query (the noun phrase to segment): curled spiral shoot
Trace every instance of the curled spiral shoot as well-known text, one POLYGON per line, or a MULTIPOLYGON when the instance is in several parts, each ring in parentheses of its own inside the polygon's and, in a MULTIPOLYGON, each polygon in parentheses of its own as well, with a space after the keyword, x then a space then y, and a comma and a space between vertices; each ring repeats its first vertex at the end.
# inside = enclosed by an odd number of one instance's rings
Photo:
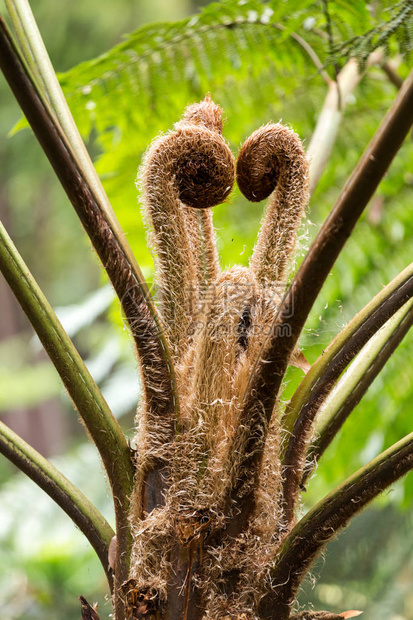
POLYGON ((297 231, 309 199, 308 186, 308 162, 300 139, 293 131, 280 124, 268 124, 255 131, 245 142, 239 152, 237 163, 237 180, 239 188, 249 201, 256 202, 261 201, 272 194, 265 212, 255 248, 250 262, 250 266, 261 284, 266 285, 276 284, 280 289, 284 287, 288 276, 288 269, 296 241, 297 231))
MULTIPOLYGON (((199 208, 185 207, 186 211, 185 216, 193 258, 195 262, 199 297, 204 298, 207 287, 218 278, 220 271, 219 258, 216 243, 216 237, 213 222, 213 213, 211 209, 203 207, 199 208)), ((182 122, 199 125, 207 128, 221 136, 223 125, 221 108, 213 102, 209 93, 202 102, 187 106, 182 122)), ((175 129, 179 127, 180 123, 176 123, 175 129)))
POLYGON ((189 107, 183 119, 176 126, 174 131, 156 140, 147 153, 144 161, 142 179, 145 202, 145 210, 153 232, 152 238, 156 256, 156 267, 161 296, 161 312, 170 345, 176 360, 184 352, 190 325, 197 307, 201 279, 206 269, 202 258, 198 257, 200 237, 208 260, 213 264, 208 271, 214 275, 218 272, 216 252, 211 249, 213 244, 212 226, 208 218, 199 218, 191 209, 207 209, 224 201, 231 191, 235 177, 235 165, 233 156, 220 132, 222 125, 220 108, 207 99, 203 102, 189 107), (202 231, 199 222, 203 222, 208 239, 202 231), (194 232, 198 233, 194 241, 194 232))

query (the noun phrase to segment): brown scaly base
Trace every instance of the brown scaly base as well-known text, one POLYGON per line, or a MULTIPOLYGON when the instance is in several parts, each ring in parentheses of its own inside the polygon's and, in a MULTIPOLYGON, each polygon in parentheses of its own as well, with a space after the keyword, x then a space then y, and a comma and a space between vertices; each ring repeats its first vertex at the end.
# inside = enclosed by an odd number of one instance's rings
MULTIPOLYGON (((154 602, 153 593, 149 592, 139 592, 134 587, 134 580, 130 580, 123 585, 127 597, 129 612, 128 617, 132 620, 147 618, 148 620, 152 618, 156 619, 161 618, 159 610, 155 610, 156 606, 154 602)), ((340 620, 355 617, 363 613, 354 609, 340 614, 337 614, 326 611, 304 611, 291 616, 290 620, 340 620)), ((83 596, 79 597, 81 603, 81 616, 82 620, 100 620, 97 610, 97 605, 91 606, 83 596)), ((227 615, 222 617, 220 620, 249 620, 244 613, 235 617, 227 615)))

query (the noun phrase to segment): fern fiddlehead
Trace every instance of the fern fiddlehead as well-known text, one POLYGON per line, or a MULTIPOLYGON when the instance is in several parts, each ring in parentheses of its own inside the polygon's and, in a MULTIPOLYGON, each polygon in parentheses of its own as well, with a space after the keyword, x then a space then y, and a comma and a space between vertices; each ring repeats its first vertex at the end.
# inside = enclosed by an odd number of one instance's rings
MULTIPOLYGON (((221 135, 220 109, 209 101, 190 107, 185 116, 176 126, 175 131, 155 141, 145 158, 142 181, 145 198, 145 209, 153 231, 153 243, 155 247, 157 275, 161 295, 161 309, 169 342, 176 358, 183 352, 197 300, 200 266, 194 251, 193 233, 198 223, 193 221, 197 214, 188 212, 188 208, 205 209, 224 201, 232 189, 235 173, 233 156, 221 135)), ((210 262, 215 259, 210 246, 211 226, 208 226, 209 236, 204 241, 210 262)), ((209 217, 204 215, 206 229, 209 217)))
POLYGON ((295 246, 297 230, 308 202, 308 164, 300 139, 293 131, 280 124, 269 124, 255 131, 245 142, 241 148, 237 162, 237 181, 240 189, 247 199, 253 202, 261 201, 272 194, 263 219, 260 231, 250 264, 252 270, 263 285, 276 284, 280 289, 284 286, 292 253, 295 246))

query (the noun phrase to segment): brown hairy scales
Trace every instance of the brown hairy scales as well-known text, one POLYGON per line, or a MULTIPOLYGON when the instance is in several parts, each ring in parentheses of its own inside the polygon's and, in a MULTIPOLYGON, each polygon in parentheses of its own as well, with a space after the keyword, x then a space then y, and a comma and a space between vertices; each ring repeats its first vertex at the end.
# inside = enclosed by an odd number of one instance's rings
POLYGON ((308 162, 297 134, 280 124, 268 124, 252 134, 240 149, 237 164, 222 134, 222 111, 208 96, 201 103, 189 106, 173 131, 154 140, 145 156, 140 178, 150 242, 154 251, 160 315, 174 363, 181 412, 173 436, 167 434, 171 424, 142 403, 138 413, 137 456, 137 476, 130 518, 134 540, 129 581, 123 585, 132 618, 147 617, 190 618, 195 603, 198 618, 257 618, 259 598, 269 585, 268 576, 284 533, 280 511, 279 423, 274 419, 268 429, 264 420, 240 426, 241 405, 264 339, 273 323, 280 297, 285 289, 299 225, 308 201, 308 162), (211 207, 228 199, 236 176, 242 193, 253 202, 270 196, 249 267, 235 266, 222 273, 219 265, 211 207), (244 465, 251 452, 265 443, 258 470, 244 465), (241 513, 233 496, 236 487, 238 501, 249 494, 255 495, 251 510, 241 513))

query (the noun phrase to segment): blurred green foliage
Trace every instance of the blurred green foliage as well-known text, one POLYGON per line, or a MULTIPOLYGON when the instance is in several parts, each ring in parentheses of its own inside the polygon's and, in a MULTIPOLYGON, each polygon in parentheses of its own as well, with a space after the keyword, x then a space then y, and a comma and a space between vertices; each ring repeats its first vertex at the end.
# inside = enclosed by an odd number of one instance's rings
MULTIPOLYGON (((51 620, 79 620, 78 595, 86 593, 99 603, 99 609, 108 616, 111 607, 105 594, 107 585, 100 563, 83 534, 74 527, 69 517, 27 478, 21 474, 16 474, 0 487, 0 615, 3 620, 13 620, 17 618, 51 620)), ((92 444, 85 444, 72 450, 70 455, 54 459, 54 464, 92 499, 98 508, 113 520, 110 492, 100 482, 103 476, 103 469, 98 465, 96 452, 92 444)))
POLYGON ((413 601, 411 584, 413 579, 413 544, 410 534, 413 523, 413 512, 401 513, 390 504, 383 508, 372 508, 357 517, 351 524, 345 533, 329 545, 323 557, 319 559, 305 583, 300 596, 300 604, 307 609, 312 605, 317 609, 326 609, 340 613, 345 609, 353 608, 365 611, 362 616, 368 620, 399 620, 412 618, 413 610, 413 601))
MULTIPOLYGON (((345 63, 344 57, 331 64, 331 46, 325 35, 325 16, 319 3, 302 0, 293 2, 223 1, 209 6, 194 18, 196 6, 188 0, 169 3, 165 0, 69 3, 41 0, 33 7, 53 61, 76 120, 93 155, 111 201, 148 280, 153 277, 153 263, 146 243, 135 181, 142 154, 151 140, 178 120, 185 106, 210 92, 227 117, 224 133, 234 151, 253 130, 270 120, 288 122, 308 144, 326 93, 326 86, 306 51, 290 34, 299 34, 309 42, 331 75, 345 63), (120 34, 139 27, 120 44, 120 34), (161 18, 169 21, 141 26, 161 18)), ((22 254, 54 306, 67 306, 60 312, 95 377, 128 431, 138 396, 136 365, 116 301, 104 292, 105 282, 82 230, 29 130, 4 138, 21 116, 4 82, 0 81, 1 113, 0 174, 6 197, 8 227, 22 254)), ((64 620, 78 618, 78 594, 98 599, 104 613, 103 578, 98 563, 68 519, 31 483, 5 466, 0 481, 0 614, 3 619, 55 618, 60 603, 64 620)), ((413 245, 413 141, 409 137, 334 268, 309 319, 300 344, 312 363, 344 324, 411 260, 413 245)), ((363 514, 327 553, 328 574, 308 596, 320 607, 341 610, 359 606, 379 618, 413 618, 413 607, 394 602, 388 613, 377 611, 377 601, 385 599, 390 576, 409 574, 410 550, 402 544, 412 517, 383 506, 393 499, 401 506, 410 506, 413 496, 413 475, 409 476, 381 501, 383 508, 363 514), (387 527, 392 534, 391 543, 381 546, 387 527)), ((311 505, 335 485, 390 444, 411 431, 410 414, 413 392, 410 334, 402 344, 323 457, 316 475, 309 484, 307 505, 311 505)), ((379 67, 372 67, 353 94, 343 118, 334 151, 311 202, 307 220, 303 223, 296 260, 297 266, 397 91, 379 67)), ((23 332, 0 343, 0 411, 32 406, 62 392, 50 363, 38 359, 38 349, 30 333, 23 332)), ((248 203, 235 189, 229 202, 214 209, 222 266, 248 262, 264 205, 248 203)), ((388 3, 347 2, 329 3, 336 46, 393 17, 388 3)), ((102 471, 93 447, 74 446, 58 465, 109 515, 102 471)), ((404 77, 412 64, 408 56, 399 56, 400 37, 388 40, 388 54, 397 60, 399 76, 404 77)), ((291 368, 285 383, 284 402, 292 394, 303 373, 291 368)), ((72 405, 62 396, 70 416, 72 405)))

